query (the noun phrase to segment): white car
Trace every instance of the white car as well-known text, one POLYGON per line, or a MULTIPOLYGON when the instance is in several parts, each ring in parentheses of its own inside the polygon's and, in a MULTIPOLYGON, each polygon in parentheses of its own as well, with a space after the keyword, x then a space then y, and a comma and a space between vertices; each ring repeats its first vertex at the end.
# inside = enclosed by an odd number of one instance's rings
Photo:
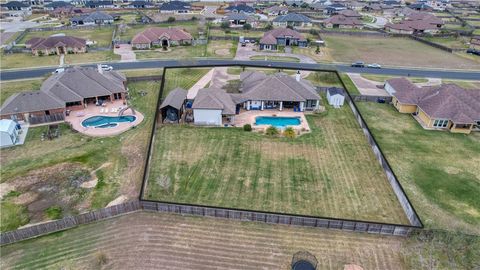
POLYGON ((373 64, 368 64, 367 67, 369 68, 373 68, 380 69, 381 67, 381 65, 376 63, 371 63, 373 64))
POLYGON ((103 71, 109 71, 113 70, 113 67, 108 65, 102 65, 100 66, 103 71))
POLYGON ((65 68, 58 68, 53 72, 52 73, 52 74, 56 74, 63 73, 65 70, 65 68))

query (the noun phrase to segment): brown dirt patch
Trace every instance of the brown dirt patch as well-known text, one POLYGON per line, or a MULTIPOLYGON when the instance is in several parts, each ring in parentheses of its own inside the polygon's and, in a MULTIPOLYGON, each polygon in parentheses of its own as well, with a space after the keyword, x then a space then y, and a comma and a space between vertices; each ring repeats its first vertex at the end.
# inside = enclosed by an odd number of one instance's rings
POLYGON ((229 56, 230 54, 230 50, 228 49, 217 49, 219 50, 215 50, 215 54, 221 56, 229 56))

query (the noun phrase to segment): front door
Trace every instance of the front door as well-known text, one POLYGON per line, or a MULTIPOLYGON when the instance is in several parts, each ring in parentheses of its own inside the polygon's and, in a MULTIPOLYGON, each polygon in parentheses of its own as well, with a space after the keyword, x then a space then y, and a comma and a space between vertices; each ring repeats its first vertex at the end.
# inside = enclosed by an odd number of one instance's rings
POLYGON ((168 40, 164 39, 162 41, 162 47, 168 47, 168 40))
POLYGON ((288 37, 286 40, 286 46, 290 46, 290 40, 288 37))

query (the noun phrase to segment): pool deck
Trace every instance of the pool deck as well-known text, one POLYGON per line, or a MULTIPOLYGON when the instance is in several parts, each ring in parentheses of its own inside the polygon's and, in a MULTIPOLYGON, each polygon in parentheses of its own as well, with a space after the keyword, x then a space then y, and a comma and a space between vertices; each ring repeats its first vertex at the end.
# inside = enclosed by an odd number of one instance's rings
POLYGON ((253 130, 257 131, 264 130, 271 125, 255 125, 255 118, 259 116, 268 116, 273 117, 271 116, 288 117, 300 117, 301 123, 297 126, 291 126, 296 130, 305 132, 309 132, 310 128, 303 112, 295 112, 291 110, 285 110, 281 111, 275 109, 271 110, 262 110, 264 111, 257 110, 253 110, 249 111, 243 110, 239 114, 235 116, 234 122, 234 126, 241 127, 246 124, 251 124, 253 130))
POLYGON ((126 116, 132 115, 136 117, 135 122, 126 122, 118 123, 117 127, 110 128, 106 128, 84 127, 81 123, 86 119, 93 116, 118 116, 118 108, 127 106, 123 105, 123 101, 113 101, 115 102, 110 102, 105 106, 100 106, 90 105, 86 108, 82 110, 72 111, 69 116, 67 116, 65 120, 71 124, 73 128, 83 134, 90 136, 99 137, 114 136, 124 132, 141 123, 144 118, 143 114, 142 114, 137 111, 136 110, 134 115, 131 110, 125 111, 123 115, 126 116), (112 112, 112 109, 117 110, 116 112, 112 112), (107 113, 104 112, 108 109, 107 113))

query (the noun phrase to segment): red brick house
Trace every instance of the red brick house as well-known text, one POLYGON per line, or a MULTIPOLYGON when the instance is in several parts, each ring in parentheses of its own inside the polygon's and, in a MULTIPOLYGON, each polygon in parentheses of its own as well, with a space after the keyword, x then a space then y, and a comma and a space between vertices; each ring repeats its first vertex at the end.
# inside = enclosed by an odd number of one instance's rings
POLYGON ((47 55, 58 54, 56 55, 71 53, 83 53, 87 52, 86 44, 86 40, 84 39, 71 36, 53 36, 47 38, 35 37, 29 40, 25 44, 27 49, 31 49, 33 55, 47 55))

